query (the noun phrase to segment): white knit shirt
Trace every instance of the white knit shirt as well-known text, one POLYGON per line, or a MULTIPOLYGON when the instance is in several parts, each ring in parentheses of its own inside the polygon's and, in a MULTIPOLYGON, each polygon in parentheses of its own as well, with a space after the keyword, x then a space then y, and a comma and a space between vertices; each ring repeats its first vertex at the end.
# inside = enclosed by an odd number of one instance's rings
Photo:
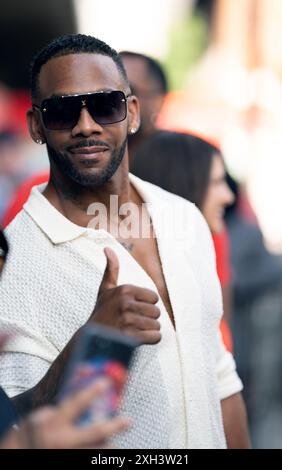
MULTIPOLYGON (((141 346, 136 354, 121 409, 132 418, 134 424, 131 429, 117 438, 115 445, 124 448, 222 448, 226 446, 222 422, 220 400, 239 392, 242 388, 232 355, 224 348, 219 331, 219 322, 222 311, 221 291, 216 272, 213 245, 207 225, 199 211, 189 202, 131 175, 131 182, 148 206, 157 238, 158 249, 175 319, 175 330, 160 298, 159 303, 162 338, 159 344, 141 346), (169 232, 163 221, 174 216, 185 225, 179 237, 169 232)), ((118 284, 131 284, 157 291, 153 281, 123 246, 104 230, 96 230, 75 225, 58 212, 41 193, 43 185, 34 188, 23 210, 10 225, 6 231, 11 247, 11 253, 5 267, 0 285, 0 331, 12 333, 13 337, 0 356, 0 383, 10 396, 23 392, 36 384, 78 328, 86 322, 93 310, 105 266, 104 247, 109 246, 116 252, 120 263, 118 284)))

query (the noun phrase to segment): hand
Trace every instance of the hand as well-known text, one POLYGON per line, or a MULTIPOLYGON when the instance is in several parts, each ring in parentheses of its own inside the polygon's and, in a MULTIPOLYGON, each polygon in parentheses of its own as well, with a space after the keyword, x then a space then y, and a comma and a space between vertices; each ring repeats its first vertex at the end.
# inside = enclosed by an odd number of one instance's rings
POLYGON ((118 275, 119 271, 119 261, 114 251, 106 247, 104 251, 107 259, 107 264, 98 294, 96 305, 94 311, 89 320, 109 326, 118 329, 124 333, 133 336, 143 344, 154 344, 159 342, 161 338, 159 318, 160 314, 159 308, 155 305, 158 301, 158 295, 151 290, 131 285, 125 285, 117 286, 118 275))
POLYGON ((12 430, 1 443, 0 448, 31 448, 46 449, 97 448, 108 448, 108 439, 114 435, 127 429, 130 423, 129 420, 121 417, 110 418, 84 427, 77 426, 76 421, 81 415, 93 402, 96 399, 104 393, 109 385, 106 381, 101 381, 63 400, 59 405, 52 407, 42 407, 28 416, 20 425, 19 430, 12 430))

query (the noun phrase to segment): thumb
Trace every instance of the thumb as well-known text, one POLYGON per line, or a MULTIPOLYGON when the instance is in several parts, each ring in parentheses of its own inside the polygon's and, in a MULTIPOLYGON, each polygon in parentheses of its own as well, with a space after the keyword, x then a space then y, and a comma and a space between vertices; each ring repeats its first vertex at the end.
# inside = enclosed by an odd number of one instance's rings
POLYGON ((106 255, 107 262, 103 277, 100 287, 99 292, 99 294, 103 294, 104 290, 113 288, 117 286, 118 277, 119 271, 119 261, 116 254, 115 253, 111 248, 108 247, 104 249, 105 257, 106 255))

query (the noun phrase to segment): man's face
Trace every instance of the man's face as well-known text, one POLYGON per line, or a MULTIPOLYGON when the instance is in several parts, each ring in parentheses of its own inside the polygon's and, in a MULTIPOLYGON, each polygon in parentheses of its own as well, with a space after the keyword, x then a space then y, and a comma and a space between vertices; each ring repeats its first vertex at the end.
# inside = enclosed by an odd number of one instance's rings
MULTIPOLYGON (((82 107, 79 119, 75 126, 68 130, 49 130, 44 127, 39 111, 32 111, 29 122, 32 136, 36 140, 36 131, 46 142, 52 170, 85 187, 96 187, 101 186, 113 176, 118 168, 126 151, 127 136, 136 112, 136 101, 129 99, 127 104, 128 108, 127 118, 123 121, 107 125, 100 125, 92 118, 86 107, 82 107)), ((40 102, 44 99, 54 96, 84 94, 91 92, 119 90, 128 95, 129 90, 124 82, 116 65, 110 57, 88 53, 86 54, 72 54, 52 59, 42 67, 39 78, 40 102)))
POLYGON ((122 59, 132 90, 139 100, 140 104, 140 110, 141 122, 140 129, 145 133, 149 133, 154 131, 156 126, 155 122, 162 106, 164 99, 164 95, 158 83, 148 72, 147 65, 143 59, 136 57, 123 56, 122 59))

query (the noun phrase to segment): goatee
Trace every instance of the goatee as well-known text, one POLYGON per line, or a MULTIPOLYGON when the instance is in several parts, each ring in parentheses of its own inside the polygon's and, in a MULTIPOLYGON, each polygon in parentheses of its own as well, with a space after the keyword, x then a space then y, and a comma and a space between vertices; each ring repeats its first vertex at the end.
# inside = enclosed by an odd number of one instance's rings
MULTIPOLYGON (((84 174, 76 167, 71 159, 63 152, 59 154, 47 143, 47 149, 51 165, 58 169, 60 173, 69 178, 78 185, 91 189, 100 187, 110 180, 117 170, 123 159, 125 152, 127 141, 126 137, 120 148, 117 149, 112 152, 110 161, 105 168, 96 173, 90 174, 84 174)), ((86 160, 85 167, 87 167, 87 162, 86 160)))

